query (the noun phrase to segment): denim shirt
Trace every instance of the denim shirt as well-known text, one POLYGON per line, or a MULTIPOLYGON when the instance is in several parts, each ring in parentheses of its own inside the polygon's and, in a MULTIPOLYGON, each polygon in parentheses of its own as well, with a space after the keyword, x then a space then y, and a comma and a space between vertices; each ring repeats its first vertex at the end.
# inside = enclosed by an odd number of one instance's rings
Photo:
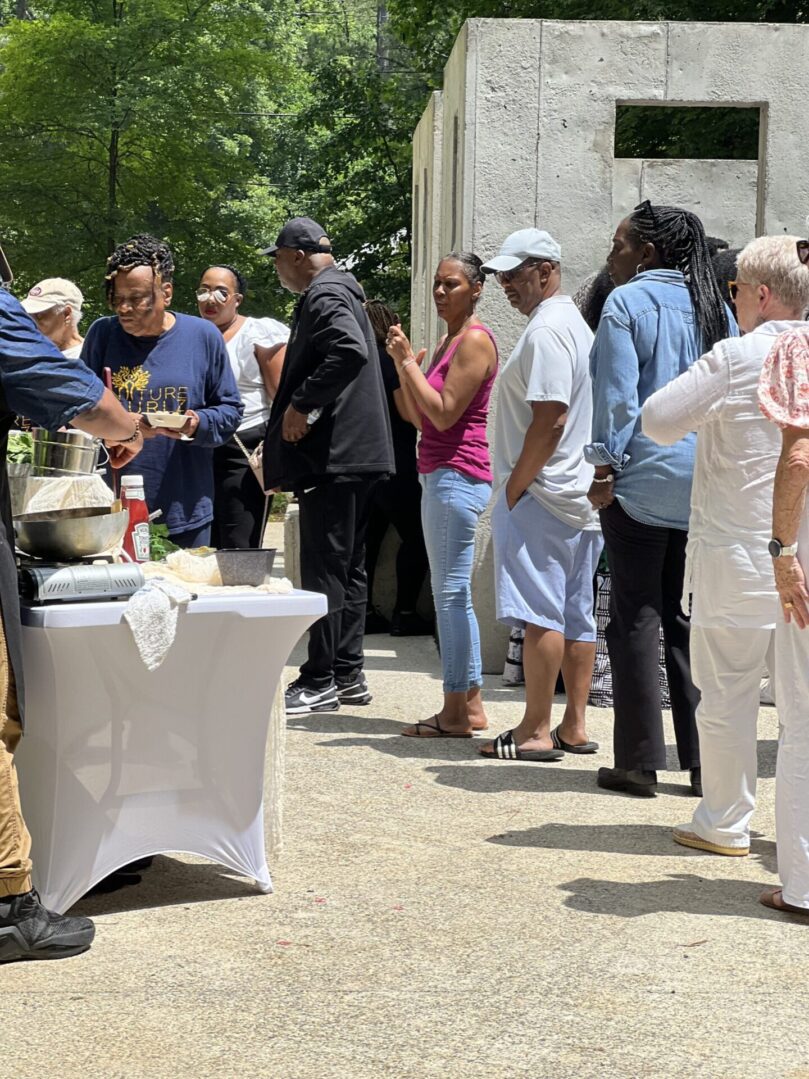
MULTIPOLYGON (((641 408, 649 396, 688 369, 703 351, 691 299, 682 272, 671 270, 651 270, 639 274, 624 286, 615 289, 606 301, 590 356, 594 398, 592 441, 585 449, 585 458, 593 465, 611 465, 615 471, 614 494, 627 515, 644 524, 688 530, 696 435, 692 433, 670 446, 659 446, 641 432, 641 408)), ((728 311, 729 336, 738 337, 738 327, 728 311)))
POLYGON ((0 287, 0 380, 8 408, 13 412, 28 417, 37 425, 53 430, 68 423, 81 413, 97 405, 104 391, 103 383, 78 359, 68 359, 38 330, 31 316, 26 313, 17 299, 0 287))

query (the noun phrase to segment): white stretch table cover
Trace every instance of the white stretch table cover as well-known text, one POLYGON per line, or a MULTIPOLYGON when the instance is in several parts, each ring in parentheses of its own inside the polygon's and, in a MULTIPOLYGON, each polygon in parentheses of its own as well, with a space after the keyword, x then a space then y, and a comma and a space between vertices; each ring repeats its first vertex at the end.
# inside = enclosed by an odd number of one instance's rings
MULTIPOLYGON (((273 888, 266 861, 262 791, 270 714, 285 664, 294 645, 313 622, 327 612, 325 596, 297 591, 283 595, 234 594, 202 597, 180 611, 176 638, 161 668, 150 673, 140 660, 130 628, 123 619, 124 602, 75 603, 58 606, 23 607, 23 650, 26 687, 26 730, 17 753, 23 811, 32 836, 35 884, 47 906, 62 913, 99 880, 138 857, 178 850, 203 856, 253 878, 265 892, 273 888)), ((275 761, 271 797, 280 808, 284 722, 270 738, 270 755, 275 761)))

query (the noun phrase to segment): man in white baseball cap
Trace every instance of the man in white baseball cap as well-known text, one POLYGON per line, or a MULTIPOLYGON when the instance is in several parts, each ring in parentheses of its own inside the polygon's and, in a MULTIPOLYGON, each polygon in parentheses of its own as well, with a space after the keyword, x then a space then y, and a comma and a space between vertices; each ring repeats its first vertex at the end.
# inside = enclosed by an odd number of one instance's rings
POLYGON ((593 613, 593 577, 602 547, 599 522, 586 496, 593 474, 582 453, 590 435, 592 408, 589 356, 593 335, 571 299, 561 291, 561 247, 548 232, 529 227, 507 236, 497 256, 482 266, 484 272, 493 273, 511 305, 529 320, 523 333, 500 374, 494 437, 495 504, 492 518, 498 621, 525 630, 523 655, 526 689, 525 713, 517 727, 502 734, 481 751, 486 757, 503 760, 555 761, 566 753, 589 754, 599 749, 586 733, 585 708, 594 664, 596 631, 593 613), (561 723, 551 732, 550 723, 554 691, 560 667, 566 684, 567 706, 561 723))
POLYGON ((84 299, 81 291, 73 282, 62 278, 48 278, 35 284, 22 302, 23 309, 32 316, 38 328, 67 358, 74 359, 80 356, 84 339, 78 332, 84 299))

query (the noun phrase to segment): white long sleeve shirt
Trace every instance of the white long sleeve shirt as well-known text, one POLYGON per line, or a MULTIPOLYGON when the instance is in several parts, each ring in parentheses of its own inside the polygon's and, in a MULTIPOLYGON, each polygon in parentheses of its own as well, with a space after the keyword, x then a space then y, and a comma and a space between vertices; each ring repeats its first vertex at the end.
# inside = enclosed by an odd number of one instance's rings
POLYGON ((659 444, 670 445, 696 430, 697 435, 684 592, 692 594, 691 622, 702 627, 775 628, 779 607, 767 545, 772 533, 772 487, 781 444, 779 429, 763 417, 758 406, 757 387, 763 363, 777 335, 790 329, 809 327, 809 323, 769 321, 742 337, 723 340, 681 375, 647 399, 642 411, 642 432, 659 444))

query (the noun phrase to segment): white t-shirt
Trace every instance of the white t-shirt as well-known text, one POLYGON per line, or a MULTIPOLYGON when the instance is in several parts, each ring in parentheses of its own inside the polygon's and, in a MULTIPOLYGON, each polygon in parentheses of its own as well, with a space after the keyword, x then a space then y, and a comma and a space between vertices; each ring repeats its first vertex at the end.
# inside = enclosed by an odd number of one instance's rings
POLYGON ((530 494, 551 513, 573 529, 599 530, 598 517, 586 496, 595 470, 584 460, 583 448, 591 439, 592 403, 589 357, 593 334, 569 296, 557 295, 545 300, 536 308, 499 377, 493 461, 496 487, 506 483, 520 456, 527 431, 533 419, 532 403, 544 401, 557 401, 569 406, 563 433, 554 453, 528 489, 530 494))
POLYGON ((82 343, 72 346, 62 351, 63 356, 67 358, 74 359, 80 358, 82 349, 82 343))
POLYGON ((233 372, 244 407, 243 418, 238 430, 242 431, 259 425, 267 420, 271 403, 268 399, 255 352, 255 346, 272 347, 286 342, 289 337, 289 329, 278 321, 268 317, 260 318, 247 317, 237 333, 226 344, 233 372))

